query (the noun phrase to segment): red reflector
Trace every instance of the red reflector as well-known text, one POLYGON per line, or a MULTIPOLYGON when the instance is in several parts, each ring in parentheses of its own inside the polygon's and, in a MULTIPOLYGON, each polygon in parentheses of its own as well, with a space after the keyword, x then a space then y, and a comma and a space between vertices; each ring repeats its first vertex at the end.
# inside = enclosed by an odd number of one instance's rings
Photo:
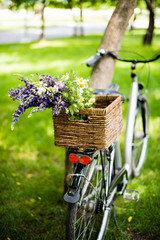
POLYGON ((91 158, 88 156, 83 156, 80 158, 80 162, 85 165, 89 164, 91 162, 91 158))
POLYGON ((78 161, 78 156, 74 154, 70 154, 69 156, 69 160, 73 163, 77 163, 78 161))

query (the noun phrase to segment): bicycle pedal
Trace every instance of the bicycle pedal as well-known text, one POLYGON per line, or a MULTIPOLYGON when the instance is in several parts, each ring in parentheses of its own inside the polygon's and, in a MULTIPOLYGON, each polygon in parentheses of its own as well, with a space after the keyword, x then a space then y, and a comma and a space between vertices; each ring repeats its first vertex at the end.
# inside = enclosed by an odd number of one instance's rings
POLYGON ((131 201, 138 201, 140 196, 140 195, 139 191, 138 191, 131 189, 126 189, 123 194, 123 198, 126 200, 131 201))

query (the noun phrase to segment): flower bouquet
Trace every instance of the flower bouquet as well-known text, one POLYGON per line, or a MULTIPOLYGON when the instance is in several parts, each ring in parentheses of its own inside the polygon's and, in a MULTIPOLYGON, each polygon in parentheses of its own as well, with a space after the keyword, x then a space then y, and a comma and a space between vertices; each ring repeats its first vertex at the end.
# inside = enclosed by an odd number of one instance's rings
POLYGON ((53 76, 36 74, 36 76, 31 75, 30 79, 21 75, 18 75, 19 80, 24 83, 25 86, 19 85, 17 89, 13 89, 9 90, 9 96, 14 100, 18 100, 20 104, 13 115, 13 121, 11 127, 12 131, 14 128, 14 124, 19 120, 19 116, 24 113, 27 109, 31 109, 30 113, 29 113, 28 117, 32 117, 32 113, 41 112, 48 108, 52 108, 52 112, 53 116, 58 116, 63 109, 66 113, 70 113, 71 118, 75 119, 79 116, 73 115, 83 109, 92 107, 95 101, 95 97, 92 89, 88 87, 89 80, 86 80, 82 78, 78 78, 75 74, 70 74, 66 73, 66 74, 58 78, 54 78, 53 76))
POLYGON ((24 113, 27 109, 31 109, 28 116, 31 117, 33 112, 41 112, 50 107, 52 110, 54 125, 54 131, 55 145, 70 148, 75 148, 96 149, 103 150, 108 148, 118 137, 122 130, 122 98, 119 96, 109 95, 105 95, 95 96, 93 94, 93 89, 89 88, 89 81, 82 78, 78 78, 75 74, 69 74, 67 73, 61 77, 54 78, 54 77, 47 75, 41 75, 37 74, 28 78, 21 75, 18 75, 19 80, 25 85, 19 85, 17 89, 12 88, 9 92, 9 96, 14 100, 19 100, 19 105, 13 115, 13 121, 11 127, 13 131, 14 125, 19 120, 19 116, 24 113))

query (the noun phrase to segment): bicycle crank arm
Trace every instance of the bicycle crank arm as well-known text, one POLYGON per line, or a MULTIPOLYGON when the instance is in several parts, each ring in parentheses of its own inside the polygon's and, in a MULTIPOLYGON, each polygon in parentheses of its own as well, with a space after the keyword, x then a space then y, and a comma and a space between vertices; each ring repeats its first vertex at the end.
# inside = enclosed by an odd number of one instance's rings
POLYGON ((110 186, 109 189, 109 194, 113 191, 115 187, 119 187, 117 189, 118 192, 120 192, 120 194, 124 194, 123 193, 127 185, 128 181, 128 177, 127 172, 125 168, 121 168, 123 169, 120 169, 118 173, 116 175, 112 181, 110 186))

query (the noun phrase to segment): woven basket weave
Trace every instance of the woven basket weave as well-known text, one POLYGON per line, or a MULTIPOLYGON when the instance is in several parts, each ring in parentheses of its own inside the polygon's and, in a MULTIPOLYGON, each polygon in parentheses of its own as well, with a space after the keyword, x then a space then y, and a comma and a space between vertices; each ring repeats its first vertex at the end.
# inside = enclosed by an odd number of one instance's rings
POLYGON ((54 123, 55 145, 58 146, 70 148, 81 148, 88 149, 103 150, 108 148, 117 138, 122 131, 122 100, 121 96, 108 95, 104 96, 96 96, 96 101, 94 105, 94 108, 90 108, 82 110, 78 114, 86 115, 87 120, 70 120, 70 115, 63 111, 57 116, 53 117, 54 123))

